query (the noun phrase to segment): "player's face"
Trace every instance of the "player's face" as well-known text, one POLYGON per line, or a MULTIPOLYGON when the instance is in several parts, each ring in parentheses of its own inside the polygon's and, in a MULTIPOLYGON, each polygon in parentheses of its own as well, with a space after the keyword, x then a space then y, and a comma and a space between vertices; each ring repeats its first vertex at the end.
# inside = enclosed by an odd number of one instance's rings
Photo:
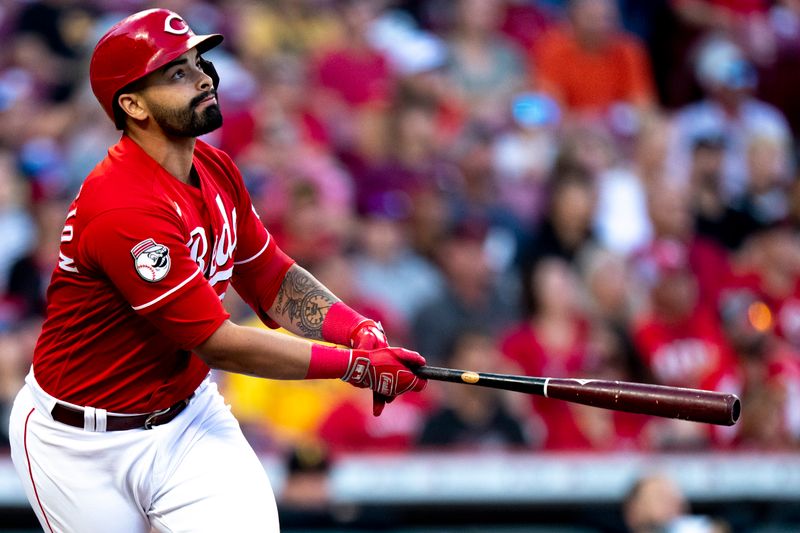
POLYGON ((202 69, 200 65, 201 58, 194 48, 154 74, 154 78, 143 93, 147 102, 151 117, 167 135, 178 137, 196 137, 210 132, 222 126, 222 116, 211 79, 202 69))

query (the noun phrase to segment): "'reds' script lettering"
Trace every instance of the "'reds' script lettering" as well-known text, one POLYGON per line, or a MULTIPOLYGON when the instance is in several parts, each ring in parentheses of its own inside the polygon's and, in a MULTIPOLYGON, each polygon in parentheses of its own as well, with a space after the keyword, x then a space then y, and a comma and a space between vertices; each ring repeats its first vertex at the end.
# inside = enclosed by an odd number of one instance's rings
POLYGON ((237 214, 234 206, 229 215, 221 198, 218 194, 214 200, 221 216, 222 224, 219 234, 215 234, 212 242, 215 243, 211 249, 211 256, 206 264, 206 255, 209 250, 209 241, 207 237, 205 228, 197 226, 190 233, 190 239, 187 245, 190 251, 191 258, 195 261, 212 286, 219 282, 231 279, 233 271, 233 259, 237 244, 237 235, 236 231, 237 214))

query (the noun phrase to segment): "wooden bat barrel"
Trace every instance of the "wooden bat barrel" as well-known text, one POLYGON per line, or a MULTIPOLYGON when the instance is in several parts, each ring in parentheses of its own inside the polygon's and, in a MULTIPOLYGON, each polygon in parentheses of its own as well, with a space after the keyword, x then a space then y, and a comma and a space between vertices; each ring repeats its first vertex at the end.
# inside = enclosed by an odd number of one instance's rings
POLYGON ((735 424, 741 413, 740 400, 733 394, 702 390, 631 382, 585 379, 535 377, 485 373, 437 367, 425 366, 413 370, 418 376, 433 380, 467 384, 539 395, 560 400, 608 409, 727 426, 735 424))

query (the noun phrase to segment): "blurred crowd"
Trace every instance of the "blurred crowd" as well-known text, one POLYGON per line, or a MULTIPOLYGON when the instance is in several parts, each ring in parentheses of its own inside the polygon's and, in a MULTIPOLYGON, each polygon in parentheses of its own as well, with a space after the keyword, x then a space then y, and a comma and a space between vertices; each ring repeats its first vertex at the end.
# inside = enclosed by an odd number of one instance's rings
MULTIPOLYGON (((726 428, 626 414, 478 388, 431 383, 425 393, 398 398, 379 419, 371 417, 370 396, 339 382, 277 382, 221 375, 222 388, 255 448, 262 450, 293 451, 298 466, 346 451, 446 448, 538 450, 791 450, 800 444, 800 191, 795 138, 800 129, 800 0, 271 0, 165 0, 157 4, 182 14, 197 33, 223 32, 225 43, 207 55, 221 73, 220 98, 225 125, 204 139, 230 153, 240 167, 259 214, 281 247, 355 309, 383 323, 391 343, 416 349, 434 365, 544 376, 616 379, 729 391, 741 395, 744 409, 740 424, 726 428)), ((99 36, 126 14, 155 5, 142 0, 13 0, 0 4, 0 231, 9 245, 0 258, 0 405, 7 409, 27 370, 45 306, 45 289, 58 257, 59 238, 67 206, 87 174, 119 136, 88 88, 88 59, 99 36)), ((255 322, 234 294, 225 302, 236 321, 255 322)))

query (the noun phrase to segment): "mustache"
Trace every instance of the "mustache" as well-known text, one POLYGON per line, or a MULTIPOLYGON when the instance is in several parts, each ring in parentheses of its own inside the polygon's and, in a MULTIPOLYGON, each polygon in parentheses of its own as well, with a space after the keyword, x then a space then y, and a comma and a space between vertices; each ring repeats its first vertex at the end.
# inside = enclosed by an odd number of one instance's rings
POLYGON ((190 105, 193 108, 200 104, 204 100, 212 96, 216 98, 217 94, 217 90, 212 90, 201 94, 191 100, 190 105))

